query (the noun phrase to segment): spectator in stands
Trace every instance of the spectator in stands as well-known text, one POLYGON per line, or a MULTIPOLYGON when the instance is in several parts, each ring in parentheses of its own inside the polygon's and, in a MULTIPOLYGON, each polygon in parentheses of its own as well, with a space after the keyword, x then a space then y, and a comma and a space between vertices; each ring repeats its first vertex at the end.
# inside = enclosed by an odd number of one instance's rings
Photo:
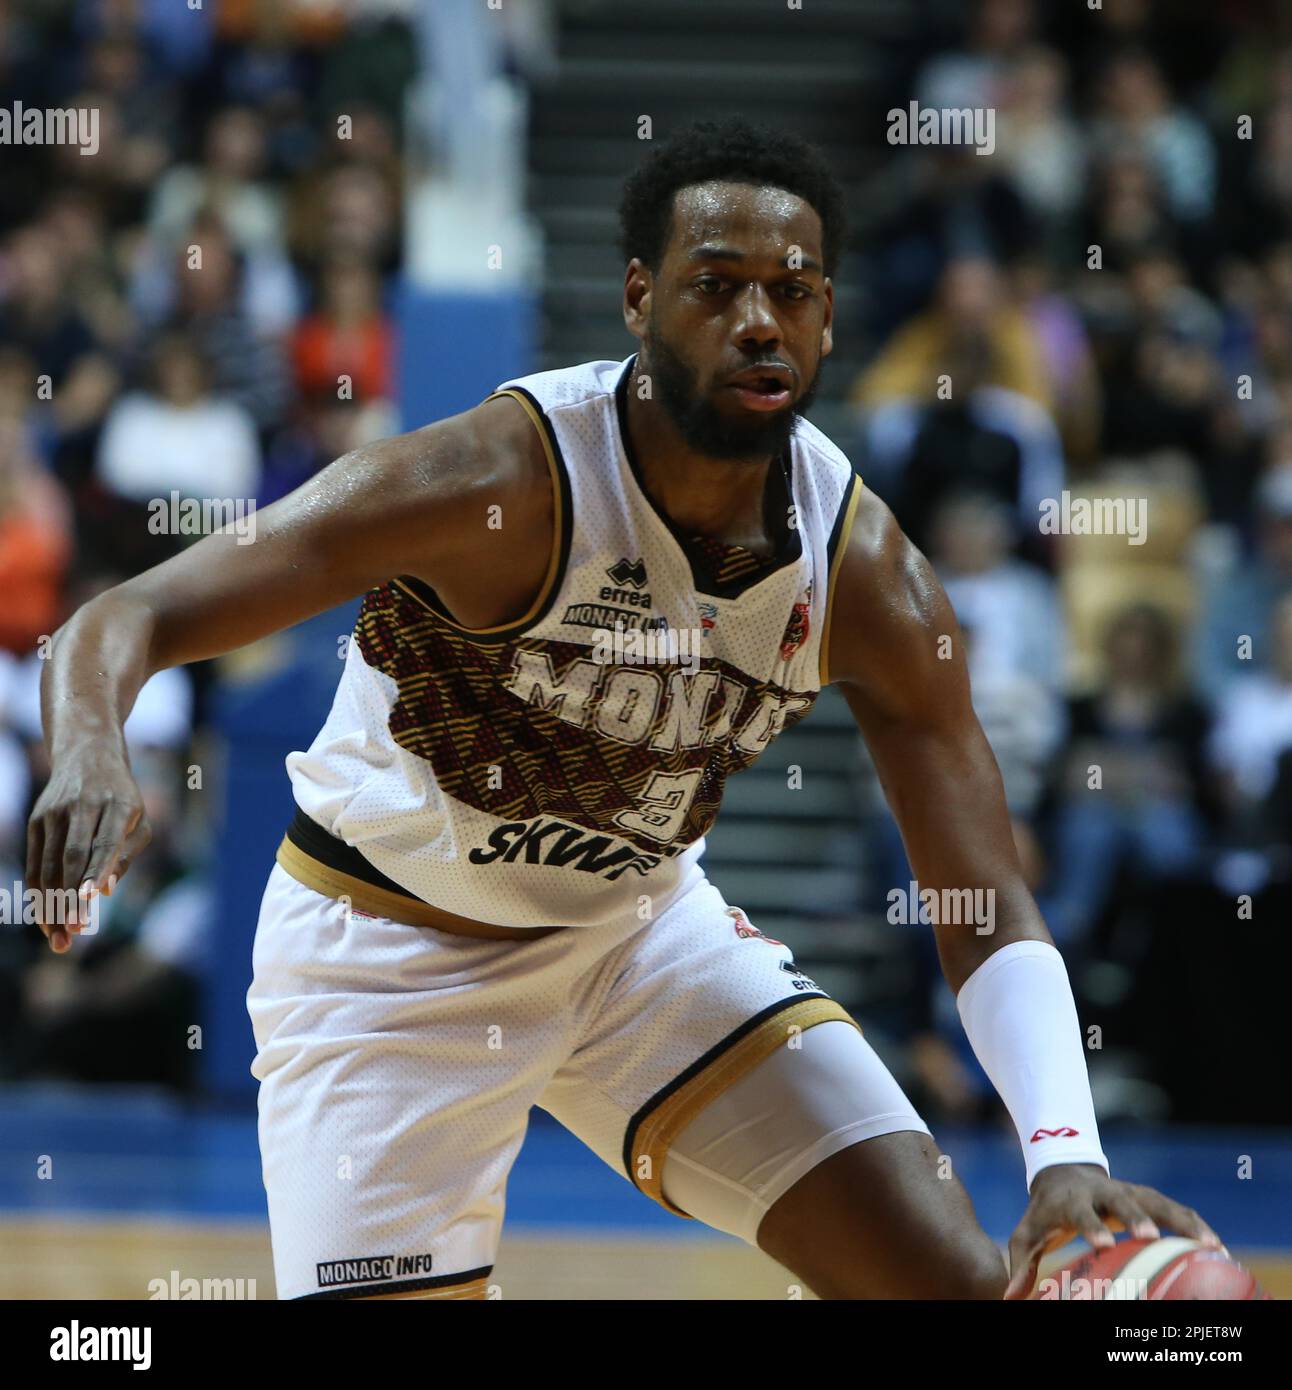
POLYGON ((174 489, 184 498, 256 498, 260 471, 260 452, 254 421, 236 401, 212 395, 210 367, 190 335, 171 332, 156 339, 149 361, 149 380, 145 389, 125 395, 112 409, 102 433, 97 463, 98 480, 118 496, 143 503, 155 498, 168 499, 174 489))
POLYGON ((1030 45, 1010 61, 1003 74, 997 132, 997 154, 1046 239, 1052 254, 1072 251, 1072 222, 1083 203, 1088 160, 1083 132, 1065 108, 1067 68, 1061 54, 1041 45, 1030 45))
POLYGON ((62 589, 73 547, 74 516, 69 497, 36 453, 37 432, 32 387, 35 376, 31 360, 18 350, 0 347, 0 595, 0 650, 26 655, 42 635, 52 633, 61 620, 62 589))
POLYGON ((949 145, 907 149, 905 159, 894 166, 889 176, 895 210, 880 221, 873 234, 867 277, 869 326, 879 341, 900 333, 910 317, 928 309, 951 262, 991 260, 1008 265, 1035 245, 1036 233, 1027 209, 1012 180, 989 158, 979 158, 970 147, 949 145))
POLYGON ((1292 747, 1292 594, 1284 593, 1275 601, 1268 620, 1269 639, 1256 651, 1258 670, 1236 678, 1223 692, 1218 702, 1216 724, 1209 746, 1211 760, 1219 773, 1232 827, 1237 834, 1263 843, 1265 835, 1259 819, 1262 806, 1277 784, 1280 756, 1292 747))
POLYGON ((952 265, 944 279, 938 306, 903 330, 854 386, 852 400, 864 413, 864 465, 877 491, 886 497, 916 545, 927 547, 930 510, 945 493, 967 487, 988 492, 1013 506, 1023 547, 1038 560, 1046 555, 1036 528, 1041 501, 1058 496, 1063 487, 1064 463, 1059 435, 1044 406, 1049 395, 1039 347, 1022 313, 1005 298, 1001 279, 991 264, 975 261, 952 265))
POLYGON ((1160 449, 1179 449, 1206 465, 1217 448, 1217 407, 1222 392, 1216 357, 1224 324, 1214 305, 1185 282, 1185 270, 1179 259, 1162 247, 1144 245, 1129 255, 1126 276, 1109 283, 1101 332, 1104 350, 1105 412, 1103 434, 1104 448, 1111 453, 1138 455, 1160 449))
POLYGON ((377 398, 366 402, 358 398, 340 400, 335 384, 329 389, 299 394, 290 426, 276 433, 266 457, 259 497, 262 507, 285 495, 341 455, 399 431, 398 411, 393 402, 377 398))
POLYGON ((997 107, 1007 100, 1010 67, 1019 58, 1034 34, 1036 16, 1031 0, 975 0, 963 48, 937 54, 922 67, 914 83, 920 104, 927 107, 997 107))
MULTIPOLYGON (((1261 238, 1286 238, 1292 231, 1292 49, 1284 49, 1278 56, 1271 75, 1272 100, 1254 125, 1252 159, 1247 172, 1247 185, 1241 190, 1241 207, 1232 211, 1242 214, 1234 219, 1233 232, 1247 244, 1256 239, 1258 249, 1261 238)), ((1245 105, 1227 109, 1245 111, 1245 105)))
POLYGON ((394 267, 398 255, 400 230, 398 186, 391 171, 367 164, 343 164, 332 168, 302 185, 291 212, 291 242, 298 261, 310 270, 319 270, 335 258, 352 258, 377 267, 383 274, 394 267))
POLYGON ((1128 314, 1140 333, 1156 332, 1202 347, 1212 354, 1218 349, 1223 328, 1223 318, 1207 296, 1189 284, 1187 268, 1178 256, 1161 243, 1146 245, 1130 259, 1125 282, 1128 314))
POLYGON ((1102 417, 1102 388, 1090 336, 1078 307, 1062 292, 1048 262, 1039 254, 1020 257, 1011 274, 1011 289, 1039 353, 1054 421, 1059 431, 1066 460, 1073 465, 1092 463, 1098 454, 1102 417))
POLYGON ((0 596, 0 650, 24 656, 33 650, 41 637, 51 635, 61 620, 61 586, 72 551, 72 515, 64 492, 28 449, 20 419, 0 404, 0 596))
POLYGON ((1016 520, 1008 505, 987 494, 958 492, 941 500, 931 514, 929 555, 962 626, 973 632, 973 658, 970 669, 975 686, 989 676, 1023 679, 1035 686, 1042 703, 1060 692, 1063 682, 1064 623, 1052 580, 1035 567, 1012 558, 1016 520))
POLYGON ((204 213, 191 230, 192 244, 200 249, 200 260, 195 260, 186 249, 176 256, 177 312, 171 325, 189 332, 212 367, 214 390, 237 403, 250 415, 259 430, 268 431, 281 421, 290 395, 290 378, 285 352, 278 338, 260 330, 246 291, 245 265, 232 246, 220 220, 204 213))
MULTIPOLYGON (((1104 271, 1120 272, 1126 268, 1134 254, 1142 248, 1171 243, 1176 232, 1161 184, 1150 162, 1142 154, 1122 149, 1105 151, 1094 168, 1082 237, 1082 244, 1098 248, 1099 268, 1104 271)), ((1086 291, 1085 298, 1098 293, 1104 286, 1096 280, 1086 291)))
MULTIPOLYGON (((195 273, 215 271, 208 293, 200 296, 202 316, 217 311, 216 292, 229 296, 225 311, 235 313, 259 342, 275 344, 290 330, 300 312, 301 296, 296 273, 281 247, 269 239, 244 252, 236 247, 221 217, 213 208, 203 207, 186 227, 173 239, 152 235, 141 237, 135 254, 130 287, 131 301, 142 322, 152 330, 192 308, 190 279, 195 273)), ((275 380, 282 369, 275 365, 275 380)))
POLYGON ((937 393, 948 356, 962 345, 985 346, 991 359, 986 382, 1029 398, 1047 409, 1050 402, 1049 387, 1040 361, 1038 348, 1025 317, 1009 297, 998 268, 989 260, 974 256, 949 263, 941 277, 935 304, 900 330, 852 386, 852 402, 866 410, 897 399, 933 399, 937 393))
POLYGON ((35 371, 28 398, 48 403, 45 430, 45 450, 67 475, 75 475, 78 451, 100 421, 119 384, 120 375, 110 356, 106 354, 78 304, 69 297, 63 250, 34 223, 11 236, 4 256, 9 289, 0 302, 0 345, 17 348, 30 358, 35 371))
POLYGON ((124 360, 137 327, 124 295, 124 279, 119 262, 120 244, 111 236, 100 199, 84 188, 69 187, 53 190, 45 202, 38 224, 39 232, 59 251, 60 272, 69 302, 75 304, 101 351, 114 362, 124 360))
POLYGON ((174 142, 179 132, 178 107, 171 85, 155 79, 136 39, 124 33, 101 40, 86 53, 76 89, 59 91, 59 106, 96 112, 97 149, 93 157, 83 157, 75 142, 51 145, 47 188, 74 189, 91 194, 98 202, 111 229, 124 233, 141 222, 152 187, 174 154, 174 142))
POLYGON ((284 209, 281 194, 265 179, 266 135, 264 118, 247 107, 230 106, 215 112, 208 126, 202 163, 173 166, 156 186, 149 214, 149 231, 157 245, 169 250, 180 244, 197 215, 207 209, 218 216, 238 252, 281 257, 284 247, 284 209))
POLYGON ((1292 454, 1285 463, 1270 470, 1263 479, 1256 494, 1256 551, 1235 570, 1210 575, 1204 595, 1202 619, 1197 629, 1193 663, 1196 681, 1212 700, 1220 700, 1235 681, 1249 677, 1254 665, 1265 665, 1272 647, 1270 620, 1279 599, 1292 592, 1292 454))
POLYGON ((381 303, 381 280, 372 265, 353 257, 338 257, 326 265, 321 276, 318 307, 299 322, 294 334, 292 348, 297 388, 304 393, 337 394, 341 377, 349 378, 349 398, 365 401, 394 399, 394 328, 381 303))
POLYGON ((1041 906, 1057 943, 1080 954, 1106 909, 1119 871, 1128 870, 1141 884, 1182 875, 1192 869, 1202 848, 1213 807, 1206 769, 1205 748, 1210 721, 1204 706, 1178 678, 1176 633, 1165 613, 1150 604, 1135 604, 1116 613, 1105 631, 1103 680, 1095 691, 1069 702, 1069 745, 1057 771, 1051 878, 1041 906))
POLYGON ((1159 66, 1150 52, 1129 47, 1109 58, 1100 86, 1097 111, 1090 131, 1096 155, 1134 151, 1147 160, 1160 182, 1172 216, 1188 223, 1207 217, 1213 209, 1216 185, 1216 153, 1204 123, 1173 103, 1159 66))

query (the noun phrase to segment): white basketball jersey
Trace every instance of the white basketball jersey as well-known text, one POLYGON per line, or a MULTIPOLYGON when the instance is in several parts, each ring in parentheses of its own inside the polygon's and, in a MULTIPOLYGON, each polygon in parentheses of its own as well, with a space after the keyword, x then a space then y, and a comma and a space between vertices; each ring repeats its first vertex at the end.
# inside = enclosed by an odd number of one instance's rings
POLYGON ((499 628, 469 631, 453 620, 427 584, 401 575, 372 590, 364 599, 330 715, 308 751, 289 754, 286 768, 316 856, 319 828, 351 848, 349 863, 373 867, 376 881, 437 908, 497 926, 591 926, 636 909, 643 894, 660 911, 694 873, 729 774, 749 766, 779 732, 806 714, 821 688, 833 574, 861 487, 844 455, 812 424, 799 419, 787 458, 769 470, 769 503, 786 517, 777 554, 765 561, 738 547, 687 536, 658 510, 643 490, 624 426, 635 357, 525 376, 498 387, 525 406, 545 442, 556 500, 554 553, 543 591, 523 619, 499 628))

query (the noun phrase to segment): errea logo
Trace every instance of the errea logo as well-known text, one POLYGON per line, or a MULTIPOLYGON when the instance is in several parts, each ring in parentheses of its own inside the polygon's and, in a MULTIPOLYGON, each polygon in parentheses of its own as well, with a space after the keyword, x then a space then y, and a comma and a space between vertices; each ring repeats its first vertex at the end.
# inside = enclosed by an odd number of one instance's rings
POLYGON ((640 558, 633 562, 623 558, 605 571, 609 578, 620 588, 630 585, 639 590, 644 589, 647 583, 647 577, 644 563, 640 558))
POLYGON ((644 563, 639 557, 635 562, 622 557, 618 562, 606 569, 605 573, 613 581, 612 585, 602 587, 599 596, 602 602, 628 605, 632 608, 649 610, 651 606, 651 596, 647 589, 648 580, 644 563))

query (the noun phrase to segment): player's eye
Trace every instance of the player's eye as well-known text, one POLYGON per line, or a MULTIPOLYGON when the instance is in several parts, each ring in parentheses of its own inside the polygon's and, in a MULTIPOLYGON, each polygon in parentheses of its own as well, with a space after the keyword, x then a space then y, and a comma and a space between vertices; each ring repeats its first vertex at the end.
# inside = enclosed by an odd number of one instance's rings
POLYGON ((724 283, 718 276, 702 276, 694 283, 704 294, 713 294, 720 291, 724 283))
POLYGON ((784 291, 787 297, 793 300, 801 300, 812 296, 812 291, 810 287, 802 284, 795 283, 786 286, 784 291))

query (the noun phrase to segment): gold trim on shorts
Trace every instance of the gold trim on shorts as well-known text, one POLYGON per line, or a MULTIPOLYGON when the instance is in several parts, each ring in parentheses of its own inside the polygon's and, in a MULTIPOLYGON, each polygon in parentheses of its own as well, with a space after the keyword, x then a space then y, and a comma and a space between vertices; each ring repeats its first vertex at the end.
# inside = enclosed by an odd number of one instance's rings
POLYGON ((368 1296, 371 1301, 402 1300, 408 1299, 419 1300, 487 1300, 487 1288, 486 1275, 462 1284, 443 1287, 378 1294, 368 1296))
POLYGON ((784 1007, 775 1009, 674 1090, 668 1092, 641 1118, 634 1117, 628 1168, 629 1177, 641 1191, 675 1214, 692 1220, 689 1214, 672 1204, 662 1192, 663 1165, 673 1141, 704 1108, 786 1042, 789 1028, 805 1029, 826 1021, 844 1021, 863 1031, 842 1006, 829 997, 819 996, 787 1000, 784 1007), (642 1157, 647 1159, 645 1178, 638 1178, 642 1157))

